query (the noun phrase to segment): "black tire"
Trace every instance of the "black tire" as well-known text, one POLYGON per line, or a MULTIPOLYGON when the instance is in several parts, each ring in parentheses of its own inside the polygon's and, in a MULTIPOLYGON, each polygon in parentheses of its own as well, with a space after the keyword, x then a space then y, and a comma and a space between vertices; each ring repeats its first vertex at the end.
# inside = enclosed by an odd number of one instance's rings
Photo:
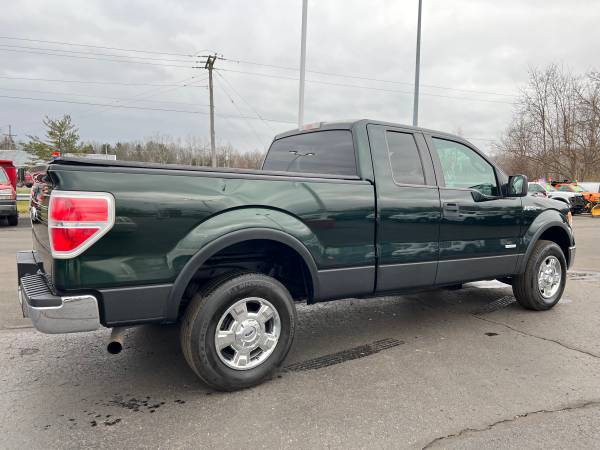
POLYGON ((566 259, 561 248, 555 243, 551 241, 539 240, 535 244, 526 266, 525 272, 523 274, 513 277, 513 293, 518 303, 524 308, 538 311, 549 310, 559 301, 563 293, 566 282, 566 259), (538 275, 541 265, 551 256, 556 257, 560 264, 561 279, 557 290, 551 297, 546 298, 542 295, 538 286, 538 275))
POLYGON ((185 359, 197 375, 208 385, 216 390, 232 391, 257 385, 266 379, 280 366, 290 349, 294 336, 297 318, 295 305, 289 292, 280 282, 273 278, 259 273, 229 275, 213 282, 194 297, 186 309, 180 331, 181 346, 185 359), (280 332, 278 340, 269 356, 260 365, 244 370, 237 370, 225 364, 217 352, 215 337, 218 323, 230 307, 240 300, 255 297, 267 300, 276 310, 280 320, 280 332))
POLYGON ((17 226, 18 224, 18 216, 16 215, 12 216, 9 216, 7 217, 8 223, 10 226, 17 226))

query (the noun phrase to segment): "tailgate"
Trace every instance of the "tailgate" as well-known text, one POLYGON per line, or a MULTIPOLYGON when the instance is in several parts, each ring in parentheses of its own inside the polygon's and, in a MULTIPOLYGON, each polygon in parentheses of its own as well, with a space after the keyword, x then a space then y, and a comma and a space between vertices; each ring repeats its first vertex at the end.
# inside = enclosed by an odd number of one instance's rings
POLYGON ((48 175, 46 168, 42 173, 36 174, 34 185, 32 186, 31 197, 30 210, 33 233, 33 245, 42 264, 45 271, 52 277, 53 266, 50 247, 48 225, 48 209, 50 194, 55 187, 52 180, 48 175))

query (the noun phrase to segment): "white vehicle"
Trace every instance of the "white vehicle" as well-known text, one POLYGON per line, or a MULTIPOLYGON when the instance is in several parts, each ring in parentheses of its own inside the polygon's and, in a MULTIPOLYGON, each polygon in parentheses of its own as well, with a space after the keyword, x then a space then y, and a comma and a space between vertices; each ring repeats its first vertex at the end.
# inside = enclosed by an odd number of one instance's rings
POLYGON ((600 192, 600 182, 578 182, 577 184, 582 187, 584 191, 596 193, 596 192, 600 192))
POLYGON ((567 203, 573 213, 581 213, 585 207, 585 201, 582 194, 565 191, 559 191, 555 188, 549 185, 536 182, 530 182, 528 185, 528 194, 535 196, 543 196, 567 203))

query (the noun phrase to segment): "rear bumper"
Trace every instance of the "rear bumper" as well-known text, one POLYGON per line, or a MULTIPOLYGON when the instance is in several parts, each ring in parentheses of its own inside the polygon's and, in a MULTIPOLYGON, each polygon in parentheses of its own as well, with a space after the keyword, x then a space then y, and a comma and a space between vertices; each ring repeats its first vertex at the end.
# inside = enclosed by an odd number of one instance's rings
POLYGON ((69 296, 57 295, 51 287, 46 277, 39 269, 33 252, 18 252, 17 257, 18 277, 18 297, 24 317, 30 318, 34 326, 38 331, 51 334, 93 331, 100 328, 100 317, 97 297, 89 294, 69 296))
POLYGON ((17 215, 17 208, 16 201, 12 200, 0 200, 0 216, 13 216, 17 215))

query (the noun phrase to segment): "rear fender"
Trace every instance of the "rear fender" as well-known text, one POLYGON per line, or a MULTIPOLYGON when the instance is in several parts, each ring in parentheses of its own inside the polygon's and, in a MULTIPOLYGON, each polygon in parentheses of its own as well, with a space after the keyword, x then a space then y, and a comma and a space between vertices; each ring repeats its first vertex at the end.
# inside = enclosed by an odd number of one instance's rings
POLYGON ((226 211, 205 221, 187 234, 167 255, 167 262, 174 271, 179 273, 169 296, 166 314, 167 320, 176 320, 179 310, 179 306, 185 290, 192 278, 205 261, 218 252, 230 246, 244 241, 262 239, 280 242, 294 249, 304 260, 312 278, 313 296, 318 297, 317 261, 324 257, 324 250, 315 234, 296 217, 275 209, 258 208, 240 208, 226 211))

